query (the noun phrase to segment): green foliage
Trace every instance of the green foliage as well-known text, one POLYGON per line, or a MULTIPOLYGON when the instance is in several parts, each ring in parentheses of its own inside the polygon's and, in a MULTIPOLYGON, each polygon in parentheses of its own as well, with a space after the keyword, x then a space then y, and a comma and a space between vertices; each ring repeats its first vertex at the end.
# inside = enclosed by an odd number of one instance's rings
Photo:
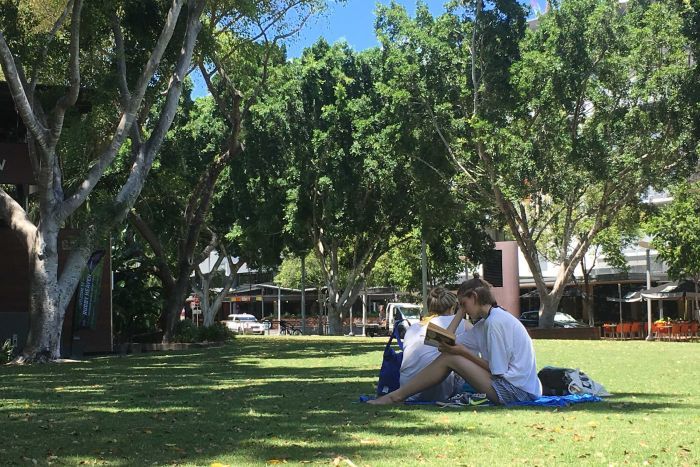
POLYGON ((699 279, 700 272, 700 182, 678 184, 672 191, 673 201, 669 204, 661 208, 657 214, 650 217, 647 222, 645 228, 652 237, 652 247, 658 251, 658 256, 668 267, 668 276, 674 279, 688 278, 699 279))
POLYGON ((172 338, 172 342, 188 343, 199 342, 199 333, 198 329, 190 319, 186 319, 184 320, 179 320, 175 325, 172 338))
POLYGON ((198 328, 198 332, 197 337, 198 341, 203 342, 221 342, 233 339, 234 335, 226 326, 220 323, 214 323, 213 325, 206 327, 202 327, 198 328))
POLYGON ((12 341, 10 339, 6 339, 0 348, 0 362, 10 362, 15 357, 17 349, 12 345, 12 341))
POLYGON ((158 283, 151 275, 150 263, 147 257, 143 257, 136 236, 128 228, 124 228, 121 233, 115 240, 112 251, 112 259, 114 271, 113 308, 113 319, 114 333, 118 341, 123 342, 131 341, 135 336, 156 332, 158 325, 158 320, 162 304, 162 291, 158 283))
MULTIPOLYGON (((301 288, 301 258, 294 256, 286 256, 283 260, 279 267, 278 272, 274 279, 275 283, 281 284, 284 287, 297 288, 301 288)), ((305 287, 312 287, 322 285, 325 283, 320 264, 316 256, 310 251, 305 258, 305 287)))
POLYGON ((173 335, 172 341, 183 343, 208 342, 222 342, 232 339, 234 335, 226 326, 220 323, 216 323, 211 326, 205 327, 198 327, 189 319, 177 321, 173 335))

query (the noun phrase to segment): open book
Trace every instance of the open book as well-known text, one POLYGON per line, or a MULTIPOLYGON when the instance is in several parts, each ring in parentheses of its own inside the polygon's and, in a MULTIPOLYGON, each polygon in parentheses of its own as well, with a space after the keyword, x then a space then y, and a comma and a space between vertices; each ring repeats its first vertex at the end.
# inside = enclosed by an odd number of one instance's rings
POLYGON ((434 347, 438 347, 442 343, 450 345, 455 345, 456 341, 456 337, 455 334, 429 321, 426 332, 424 344, 429 345, 434 347))

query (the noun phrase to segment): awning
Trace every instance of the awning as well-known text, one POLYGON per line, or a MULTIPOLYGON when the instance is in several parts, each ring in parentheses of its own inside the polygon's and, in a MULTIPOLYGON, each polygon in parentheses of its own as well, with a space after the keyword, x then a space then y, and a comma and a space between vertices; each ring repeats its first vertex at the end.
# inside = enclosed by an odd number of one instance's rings
POLYGON ((642 297, 641 290, 637 290, 635 291, 631 291, 625 294, 622 298, 618 297, 606 297, 606 300, 611 302, 626 303, 633 303, 642 301, 642 297))
POLYGON ((681 280, 663 284, 643 291, 641 293, 641 297, 645 299, 658 300, 700 299, 700 292, 696 292, 696 288, 700 291, 700 285, 696 287, 696 285, 693 281, 687 280, 681 280))

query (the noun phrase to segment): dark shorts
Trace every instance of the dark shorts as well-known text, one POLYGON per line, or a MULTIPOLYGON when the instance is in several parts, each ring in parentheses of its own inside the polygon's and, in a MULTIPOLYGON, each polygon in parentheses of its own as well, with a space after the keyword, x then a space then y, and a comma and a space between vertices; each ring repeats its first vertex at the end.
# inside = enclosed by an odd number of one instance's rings
POLYGON ((497 394, 500 404, 507 405, 516 402, 522 402, 535 400, 537 397, 515 386, 509 382, 502 376, 492 376, 492 386, 497 394))

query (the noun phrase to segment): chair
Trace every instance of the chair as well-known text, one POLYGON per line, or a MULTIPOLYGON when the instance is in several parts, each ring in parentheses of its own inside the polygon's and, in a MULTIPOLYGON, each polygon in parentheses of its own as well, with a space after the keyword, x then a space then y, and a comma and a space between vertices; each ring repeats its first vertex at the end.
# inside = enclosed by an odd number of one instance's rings
POLYGON ((671 334, 671 326, 664 324, 655 324, 656 329, 655 334, 657 338, 670 340, 671 334))
POLYGON ((699 324, 697 321, 693 321, 689 324, 689 328, 688 333, 690 339, 692 340, 698 337, 698 332, 699 324))
POLYGON ((627 339, 631 338, 631 324, 633 323, 621 323, 621 335, 622 339, 627 339))
POLYGON ((643 327, 641 322, 633 322, 632 324, 631 322, 630 333, 630 337, 635 338, 642 339, 644 338, 644 334, 643 327))
POLYGON ((677 340, 679 341, 681 337, 681 324, 679 323, 673 323, 671 326, 670 334, 669 336, 669 340, 677 340))
POLYGON ((615 336, 615 332, 616 326, 613 324, 603 324, 602 326, 603 338, 614 338, 615 336))
POLYGON ((615 328, 615 336, 618 338, 622 338, 622 323, 618 324, 617 324, 615 328))
POLYGON ((681 323, 680 322, 679 336, 679 340, 683 339, 684 340, 688 340, 690 339, 689 332, 689 323, 685 322, 681 323))

